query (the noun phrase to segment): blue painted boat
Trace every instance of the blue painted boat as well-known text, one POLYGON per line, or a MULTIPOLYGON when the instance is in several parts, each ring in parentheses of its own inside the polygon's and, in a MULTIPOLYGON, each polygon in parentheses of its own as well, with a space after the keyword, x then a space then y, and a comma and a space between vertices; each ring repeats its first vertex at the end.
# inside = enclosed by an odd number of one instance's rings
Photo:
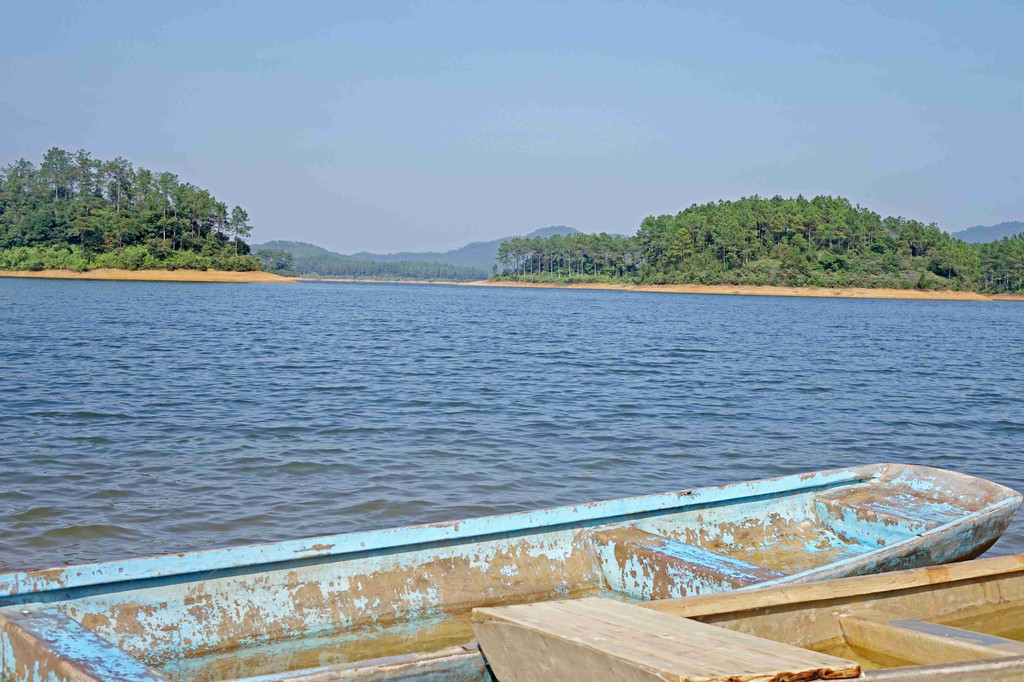
POLYGON ((472 607, 598 595, 641 601, 863 574, 956 561, 980 555, 1002 534, 1022 501, 1018 492, 984 480, 934 468, 879 464, 693 490, 452 522, 0 575, 0 680, 201 680, 244 679, 250 682, 391 679, 487 680, 490 676, 477 649, 470 644, 472 607))

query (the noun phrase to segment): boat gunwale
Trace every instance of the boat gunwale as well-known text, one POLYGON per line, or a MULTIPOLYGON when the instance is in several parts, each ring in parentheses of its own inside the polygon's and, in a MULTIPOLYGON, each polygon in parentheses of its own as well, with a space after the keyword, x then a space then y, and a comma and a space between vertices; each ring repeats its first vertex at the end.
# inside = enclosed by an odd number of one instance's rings
POLYGON ((580 524, 601 519, 661 513, 782 493, 804 493, 818 488, 839 487, 878 480, 891 466, 936 471, 947 477, 955 472, 923 466, 879 463, 684 490, 488 516, 267 543, 262 543, 0 574, 0 604, 5 598, 77 588, 318 559, 459 540, 463 541, 524 531, 540 532, 544 529, 580 524), (560 514, 569 518, 552 520, 548 518, 560 514))

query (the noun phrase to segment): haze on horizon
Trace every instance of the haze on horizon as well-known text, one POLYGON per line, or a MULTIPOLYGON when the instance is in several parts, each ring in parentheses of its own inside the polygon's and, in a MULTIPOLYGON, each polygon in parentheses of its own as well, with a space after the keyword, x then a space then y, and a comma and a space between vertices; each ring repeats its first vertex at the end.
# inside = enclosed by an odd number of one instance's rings
POLYGON ((949 4, 876 2, 746 3, 723 10, 717 3, 521 3, 436 2, 340 3, 183 2, 159 6, 148 3, 21 3, 5 10, 7 32, 0 48, 0 165, 23 156, 37 163, 49 146, 88 150, 101 159, 122 155, 141 167, 171 171, 250 212, 255 240, 305 240, 338 251, 442 250, 562 223, 582 230, 633 234, 644 215, 675 212, 691 204, 750 195, 839 194, 881 213, 934 221, 947 230, 1024 218, 1024 6, 1016 2, 949 4))

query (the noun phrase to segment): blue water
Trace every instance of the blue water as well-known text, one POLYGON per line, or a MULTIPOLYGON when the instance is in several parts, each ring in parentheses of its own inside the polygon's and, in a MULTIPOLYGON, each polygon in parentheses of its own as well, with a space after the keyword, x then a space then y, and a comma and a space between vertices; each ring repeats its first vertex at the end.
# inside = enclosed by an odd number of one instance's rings
MULTIPOLYGON (((500 513, 880 461, 928 464, 977 474, 1024 491, 1024 304, 810 299, 374 284, 303 283, 283 285, 0 280, 0 570, 34 568, 500 513)), ((1024 518, 992 551, 1024 552, 1024 518)))

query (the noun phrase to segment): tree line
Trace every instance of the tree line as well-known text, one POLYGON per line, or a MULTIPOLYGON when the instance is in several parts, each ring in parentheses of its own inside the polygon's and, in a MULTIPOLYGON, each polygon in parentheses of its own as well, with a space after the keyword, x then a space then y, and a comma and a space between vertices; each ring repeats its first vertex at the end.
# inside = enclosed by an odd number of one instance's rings
POLYGON ((1024 291, 1024 234, 985 244, 970 244, 949 236, 935 225, 900 217, 884 217, 841 197, 821 196, 813 198, 752 197, 694 205, 674 215, 649 216, 643 220, 636 235, 627 237, 602 233, 513 239, 500 244, 495 277, 544 281, 629 281, 639 283, 680 283, 971 289, 989 292, 1024 291))
POLYGON ((182 181, 173 173, 136 168, 125 159, 99 160, 83 149, 73 153, 53 146, 38 166, 23 158, 0 169, 0 269, 30 269, 67 268, 80 271, 98 267, 126 268, 257 270, 261 267, 242 238, 252 233, 247 212, 237 205, 230 210, 207 190, 182 181))

